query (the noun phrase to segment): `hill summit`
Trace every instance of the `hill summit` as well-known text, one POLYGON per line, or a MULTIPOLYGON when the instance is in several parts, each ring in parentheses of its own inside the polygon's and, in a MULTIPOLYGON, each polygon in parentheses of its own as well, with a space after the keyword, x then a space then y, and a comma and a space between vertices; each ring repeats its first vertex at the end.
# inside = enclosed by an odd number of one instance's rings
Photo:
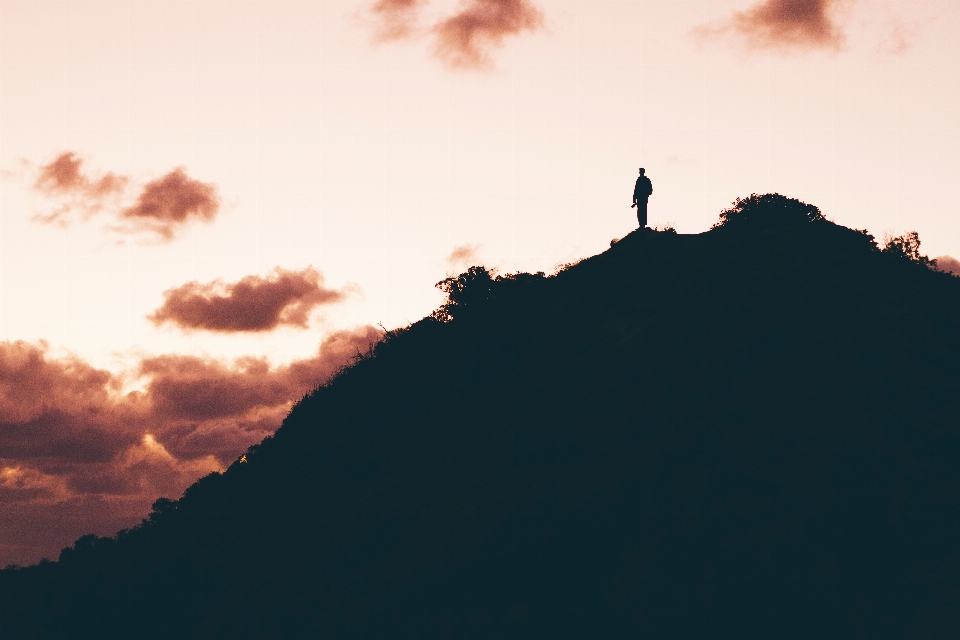
POLYGON ((144 524, 111 538, 83 537, 52 563, 0 572, 0 628, 7 637, 541 638, 798 637, 935 638, 960 629, 960 279, 931 269, 914 233, 879 246, 870 234, 833 224, 811 205, 772 194, 739 199, 705 234, 635 231, 602 253, 556 273, 497 275, 479 266, 440 283, 448 302, 431 316, 387 335, 371 352, 297 404, 278 431, 223 472, 200 479, 178 501, 160 499, 144 524))

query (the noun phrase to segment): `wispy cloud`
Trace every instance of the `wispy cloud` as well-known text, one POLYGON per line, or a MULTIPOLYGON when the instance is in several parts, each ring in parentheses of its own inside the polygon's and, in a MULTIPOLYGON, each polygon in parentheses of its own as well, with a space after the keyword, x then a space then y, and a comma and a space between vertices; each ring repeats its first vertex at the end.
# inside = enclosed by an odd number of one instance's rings
POLYGON ((193 221, 212 221, 220 211, 220 199, 216 188, 213 184, 201 182, 188 176, 184 168, 180 167, 157 179, 149 182, 138 189, 132 188, 133 181, 130 177, 111 173, 93 174, 86 169, 85 162, 74 152, 64 152, 48 163, 37 166, 33 189, 51 203, 50 210, 35 215, 34 220, 44 224, 55 223, 65 227, 77 219, 84 221, 100 213, 108 213, 114 218, 107 228, 121 233, 134 234, 146 232, 164 241, 172 240, 179 231, 193 221))
POLYGON ((171 323, 185 329, 198 329, 220 332, 258 332, 271 330, 283 325, 307 328, 310 311, 320 305, 336 303, 344 299, 353 288, 333 289, 324 286, 323 276, 312 267, 301 271, 290 271, 277 268, 266 277, 248 276, 234 283, 213 282, 204 284, 193 282, 165 291, 165 303, 148 318, 156 324, 171 323))
POLYGON ((881 53, 892 55, 900 55, 912 48, 916 35, 913 29, 906 24, 903 19, 895 15, 893 15, 888 18, 884 35, 881 39, 879 48, 881 53))
POLYGON ((428 0, 378 0, 369 8, 374 20, 375 38, 379 42, 433 36, 433 55, 452 69, 467 70, 488 69, 493 66, 492 50, 503 46, 505 38, 539 30, 544 27, 544 14, 529 0, 462 0, 459 8, 455 13, 428 23, 427 27, 421 27, 420 20, 428 0))
POLYGON ((72 214, 77 214, 84 220, 99 212, 110 202, 122 194, 129 182, 129 178, 111 173, 91 176, 84 169, 84 161, 72 152, 64 152, 45 165, 40 165, 33 186, 36 191, 59 201, 59 205, 53 210, 37 216, 37 222, 67 224, 72 214))
POLYGON ((416 24, 419 17, 420 9, 426 4, 426 0, 378 0, 371 8, 371 12, 375 18, 376 24, 375 38, 379 41, 392 41, 411 37, 416 31, 416 24))
POLYGON ((728 20, 718 25, 700 27, 695 31, 701 35, 715 35, 731 31, 745 38, 748 45, 754 48, 782 49, 813 49, 836 50, 843 46, 844 36, 837 14, 840 9, 855 2, 855 0, 767 0, 745 11, 736 13, 728 20))
POLYGON ((480 244, 466 244, 455 247, 447 258, 447 262, 450 266, 458 268, 465 268, 474 265, 478 257, 478 252, 480 248, 480 244))
POLYGON ((379 341, 382 331, 368 326, 327 335, 315 355, 277 367, 260 358, 243 358, 231 363, 181 355, 162 355, 143 359, 136 370, 121 376, 95 367, 77 358, 53 358, 44 343, 0 342, 0 563, 37 561, 41 554, 52 555, 79 534, 94 531, 105 533, 135 523, 151 502, 161 495, 175 497, 198 477, 229 465, 246 448, 275 431, 293 403, 379 341), (145 380, 143 390, 123 393, 124 383, 131 375, 145 380), (22 523, 43 524, 44 538, 22 523))
POLYGON ((437 23, 433 29, 437 37, 435 55, 453 68, 469 69, 486 68, 492 65, 490 49, 502 46, 504 39, 526 31, 533 32, 543 27, 543 13, 528 0, 469 0, 458 13, 437 23))
POLYGON ((128 179, 111 173, 107 173, 94 180, 82 171, 83 160, 71 152, 65 152, 49 163, 40 167, 40 171, 35 183, 36 189, 49 193, 77 193, 95 197, 100 197, 120 191, 125 187, 128 179))

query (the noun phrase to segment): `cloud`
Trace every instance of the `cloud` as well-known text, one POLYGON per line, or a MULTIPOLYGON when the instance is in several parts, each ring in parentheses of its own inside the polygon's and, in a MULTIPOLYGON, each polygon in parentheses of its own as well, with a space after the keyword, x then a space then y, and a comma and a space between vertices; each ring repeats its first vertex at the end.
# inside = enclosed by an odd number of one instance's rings
POLYGON ((459 10, 453 14, 436 20, 427 28, 420 28, 420 18, 428 0, 378 0, 369 8, 374 20, 374 41, 383 42, 429 36, 434 36, 433 55, 453 69, 486 69, 492 66, 491 49, 502 46, 505 38, 527 31, 534 32, 544 27, 543 13, 529 0, 462 0, 459 10))
POLYGON ((71 152, 65 152, 46 165, 41 165, 39 174, 35 183, 35 188, 48 193, 79 193, 94 197, 100 197, 121 191, 125 186, 128 178, 110 173, 105 174, 94 180, 81 172, 83 161, 71 152))
POLYGON ((382 331, 369 326, 326 335, 314 356, 273 367, 265 359, 248 357, 229 363, 183 355, 162 355, 143 359, 136 370, 122 375, 98 369, 79 359, 52 357, 45 343, 0 342, 0 564, 34 562, 43 556, 55 557, 58 550, 83 533, 107 534, 139 522, 157 496, 175 497, 200 476, 224 468, 247 448, 276 430, 294 402, 325 381, 380 339, 382 331), (145 380, 142 391, 123 392, 124 383, 135 376, 145 380))
POLYGON ((505 37, 519 34, 524 31, 535 31, 543 27, 543 13, 528 0, 467 0, 460 12, 439 22, 432 28, 437 38, 434 51, 437 57, 453 68, 468 69, 486 68, 492 65, 489 49, 501 46, 505 37))
POLYGON ((836 12, 844 6, 851 4, 856 0, 766 0, 746 11, 735 13, 731 19, 718 27, 702 27, 696 30, 700 35, 714 35, 732 30, 745 37, 749 46, 756 48, 770 48, 783 49, 792 48, 837 50, 843 45, 844 35, 837 21, 836 12))
POLYGON ((198 181, 187 176, 184 169, 180 166, 166 175, 145 185, 134 205, 121 211, 120 218, 128 224, 131 231, 149 230, 156 233, 165 240, 171 239, 182 226, 194 219, 209 222, 219 213, 220 202, 216 187, 211 184, 198 181))
POLYGON ((219 280, 205 284, 192 282, 164 292, 165 303, 148 318, 155 324, 170 322, 184 329, 200 329, 219 332, 253 332, 268 331, 284 325, 304 328, 308 326, 309 313, 317 306, 339 302, 349 293, 349 289, 331 289, 324 287, 322 275, 312 267, 301 271, 289 271, 277 268, 268 277, 248 276, 235 283, 226 284, 219 280))
POLYGON ((95 462, 108 460, 140 436, 124 434, 118 425, 137 416, 136 401, 122 404, 117 397, 120 381, 108 372, 97 369, 74 357, 56 360, 46 357, 46 344, 33 345, 18 341, 0 343, 0 458, 42 458, 52 463, 71 462, 95 462))
POLYGON ((165 241, 170 241, 186 225, 196 220, 208 222, 214 219, 220 210, 220 200, 216 186, 190 178, 182 167, 177 168, 160 178, 146 183, 139 191, 131 190, 132 178, 112 173, 93 175, 85 170, 85 162, 75 152, 64 152, 48 163, 37 167, 33 190, 53 202, 53 209, 33 216, 35 221, 47 224, 54 223, 67 227, 77 216, 84 221, 105 211, 112 213, 115 221, 107 228, 122 233, 150 233, 165 241), (131 202, 125 207, 123 201, 131 202))
POLYGON ((950 256, 940 256, 935 259, 937 270, 942 272, 949 273, 956 276, 960 276, 960 261, 950 256))
POLYGON ((379 0, 370 8, 376 20, 376 28, 375 39, 382 42, 410 38, 416 31, 416 22, 421 8, 426 4, 426 0, 379 0))
POLYGON ((478 252, 480 248, 480 244, 467 244, 455 247, 446 260, 449 265, 459 268, 464 268, 472 265, 478 259, 478 252))
POLYGON ((285 410, 289 403, 332 376, 359 353, 364 353, 379 340, 382 333, 374 327, 366 326, 359 329, 339 331, 326 336, 315 356, 272 368, 264 358, 248 357, 239 359, 229 365, 219 361, 184 355, 166 355, 143 359, 139 374, 151 378, 147 391, 154 414, 166 421, 185 420, 194 422, 227 418, 244 420, 246 424, 255 424, 264 411, 285 410))
POLYGON ((185 419, 198 421, 229 417, 242 417, 255 408, 272 408, 290 401, 300 387, 280 370, 272 371, 266 359, 249 357, 240 359, 231 365, 187 355, 167 355, 145 359, 141 364, 141 373, 151 378, 148 390, 156 414, 167 419, 185 419))
POLYGON ((98 212, 112 199, 122 194, 130 179, 109 172, 94 178, 86 174, 83 167, 84 161, 72 152, 64 152, 45 165, 40 165, 33 186, 36 191, 61 200, 61 205, 49 213, 37 215, 36 219, 40 222, 66 224, 72 211, 78 211, 83 219, 87 219, 98 212))
POLYGON ((912 47, 914 34, 901 20, 895 18, 891 20, 887 36, 882 40, 880 48, 883 53, 894 55, 899 55, 904 53, 912 47))

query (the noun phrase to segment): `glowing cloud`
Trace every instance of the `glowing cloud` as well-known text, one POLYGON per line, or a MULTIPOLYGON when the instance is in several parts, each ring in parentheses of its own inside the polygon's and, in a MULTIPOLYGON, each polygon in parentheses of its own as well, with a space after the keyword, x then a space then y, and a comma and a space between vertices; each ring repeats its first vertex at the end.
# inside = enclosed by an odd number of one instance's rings
POLYGON ((310 311, 319 305, 339 302, 347 295, 347 291, 324 288, 322 275, 311 267, 301 271, 288 271, 278 268, 268 277, 248 276, 235 283, 225 284, 220 281, 204 284, 192 282, 164 292, 165 303, 148 318, 157 325, 170 322, 184 329, 199 329, 221 332, 252 332, 269 331, 281 325, 307 327, 310 311))
POLYGON ((366 353, 381 337, 382 331, 367 326, 327 335, 314 356, 276 367, 259 358, 245 358, 229 363, 181 355, 164 355, 144 359, 132 374, 146 379, 144 390, 122 394, 124 376, 98 369, 77 358, 51 358, 44 343, 0 342, 0 566, 10 562, 34 562, 44 554, 52 558, 60 548, 82 534, 96 531, 105 534, 137 522, 160 495, 175 497, 200 476, 226 467, 247 447, 274 433, 294 402, 352 362, 358 353, 366 353))

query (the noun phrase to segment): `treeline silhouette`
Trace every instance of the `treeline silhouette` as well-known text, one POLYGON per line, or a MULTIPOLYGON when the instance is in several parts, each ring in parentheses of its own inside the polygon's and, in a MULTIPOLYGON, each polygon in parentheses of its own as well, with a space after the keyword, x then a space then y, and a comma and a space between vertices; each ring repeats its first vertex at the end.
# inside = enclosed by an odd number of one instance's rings
POLYGON ((913 233, 880 244, 870 234, 831 223, 811 205, 772 194, 739 199, 705 234, 635 231, 599 254, 555 274, 496 275, 479 266, 439 283, 449 300, 430 317, 388 335, 371 353, 296 404, 280 430, 222 473, 204 477, 176 501, 160 499, 144 523, 113 538, 82 537, 55 562, 0 571, 0 634, 5 637, 540 638, 811 638, 933 638, 955 636, 960 623, 960 279, 932 270, 913 233))

